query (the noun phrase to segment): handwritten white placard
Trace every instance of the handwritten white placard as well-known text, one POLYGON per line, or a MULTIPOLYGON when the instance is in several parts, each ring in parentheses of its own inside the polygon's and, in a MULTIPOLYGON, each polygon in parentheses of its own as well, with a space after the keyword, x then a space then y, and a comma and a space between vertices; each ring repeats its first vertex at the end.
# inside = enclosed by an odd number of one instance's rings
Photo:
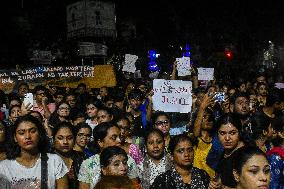
POLYGON ((129 54, 125 54, 125 62, 123 66, 122 71, 133 73, 135 73, 136 69, 136 68, 135 64, 138 59, 138 56, 129 54))
POLYGON ((153 88, 154 92, 153 99, 153 109, 157 111, 172 112, 174 112, 187 113, 191 111, 192 101, 192 82, 190 81, 174 80, 154 79, 153 82, 153 88))
POLYGON ((190 57, 182 57, 180 58, 176 58, 177 64, 178 76, 184 76, 191 75, 191 68, 190 61, 190 57))
POLYGON ((211 81, 209 80, 214 80, 214 68, 198 68, 198 80, 206 80, 211 81))

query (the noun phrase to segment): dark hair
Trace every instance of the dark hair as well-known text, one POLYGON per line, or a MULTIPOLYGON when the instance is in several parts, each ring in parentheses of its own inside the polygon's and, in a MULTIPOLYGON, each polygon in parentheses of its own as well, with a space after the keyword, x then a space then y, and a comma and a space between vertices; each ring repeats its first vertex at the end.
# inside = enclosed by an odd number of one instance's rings
POLYGON ((12 136, 9 136, 9 133, 7 125, 4 123, 6 122, 0 121, 0 125, 3 126, 5 134, 4 136, 5 138, 3 142, 0 142, 0 151, 6 151, 6 147, 10 148, 9 147, 8 145, 7 147, 7 143, 8 139, 12 136))
POLYGON ((129 100, 134 99, 142 101, 144 99, 144 95, 143 95, 142 91, 141 91, 138 89, 133 89, 133 91, 132 89, 128 95, 128 98, 129 100))
POLYGON ((235 127, 236 127, 240 134, 241 130, 242 132, 241 126, 242 128, 240 119, 238 119, 236 115, 232 113, 227 113, 223 115, 218 119, 217 124, 217 128, 215 129, 219 130, 221 126, 226 124, 230 123, 235 127))
POLYGON ((8 98, 9 106, 11 102, 11 101, 15 100, 18 101, 21 105, 22 103, 21 98, 17 95, 10 95, 8 98))
POLYGON ((99 109, 103 107, 103 105, 101 101, 93 97, 94 98, 90 98, 86 103, 86 106, 90 105, 94 105, 97 109, 99 109))
POLYGON ((79 83, 77 86, 77 88, 81 87, 86 88, 87 87, 86 84, 82 83, 79 83))
POLYGON ((236 155, 234 156, 233 163, 233 170, 240 174, 242 171, 242 169, 245 164, 251 157, 255 155, 259 155, 263 156, 267 160, 266 154, 263 151, 256 147, 250 147, 246 146, 248 147, 243 147, 236 151, 236 155))
POLYGON ((70 122, 64 122, 66 121, 59 123, 54 127, 53 132, 53 137, 55 137, 55 136, 60 129, 65 128, 69 128, 72 133, 72 134, 75 138, 75 134, 73 126, 70 122))
POLYGON ((111 158, 113 158, 114 156, 123 155, 127 161, 128 159, 128 157, 126 152, 122 148, 115 146, 112 146, 108 147, 102 150, 101 154, 100 155, 100 166, 102 167, 106 167, 110 164, 111 158))
POLYGON ((45 92, 46 93, 47 92, 46 87, 42 86, 43 85, 39 85, 35 87, 33 91, 34 91, 34 94, 37 94, 35 93, 41 90, 45 92))
POLYGON ((152 124, 154 125, 156 121, 158 118, 158 117, 163 116, 164 116, 168 119, 170 123, 172 123, 171 119, 169 115, 170 114, 166 114, 168 113, 161 111, 157 111, 159 112, 154 113, 152 117, 152 124))
POLYGON ((108 122, 104 122, 99 124, 93 129, 93 143, 92 145, 94 153, 99 153, 100 151, 101 150, 99 145, 98 142, 103 140, 107 135, 110 128, 115 127, 119 128, 118 127, 116 124, 108 122))
POLYGON ((72 109, 70 112, 70 116, 69 116, 72 121, 74 121, 79 118, 83 117, 86 118, 86 113, 78 109, 72 109))
POLYGON ((171 139, 169 143, 169 149, 171 154, 173 155, 174 153, 174 151, 177 145, 182 142, 184 141, 188 141, 189 142, 193 145, 193 142, 191 138, 185 134, 178 134, 180 135, 176 135, 172 138, 171 139))
POLYGON ((260 89, 258 88, 263 85, 266 87, 267 90, 268 87, 266 83, 262 82, 258 82, 256 86, 256 89, 260 89))
POLYGON ((26 86, 29 90, 29 86, 28 83, 24 82, 20 82, 22 83, 19 83, 17 89, 18 89, 22 86, 26 86))
POLYGON ((21 109, 21 106, 19 105, 12 105, 9 109, 9 115, 11 115, 12 108, 13 110, 16 106, 17 107, 21 109))
POLYGON ((24 122, 28 122, 32 123, 37 127, 39 134, 38 151, 43 154, 46 154, 48 151, 48 140, 46 132, 43 126, 38 119, 30 115, 26 115, 21 117, 20 117, 16 120, 15 124, 11 126, 10 130, 9 145, 8 143, 9 148, 7 148, 7 159, 11 159, 10 160, 14 159, 20 155, 21 151, 20 147, 16 141, 15 142, 14 137, 16 134, 16 130, 20 124, 24 122))
POLYGON ((98 111, 103 111, 107 113, 108 114, 113 116, 113 112, 112 109, 104 106, 103 106, 97 111, 100 112, 98 111))
MULTIPOLYGON (((33 116, 32 113, 35 113, 39 115, 40 119, 39 121, 42 123, 44 118, 41 114, 40 112, 32 110, 32 112, 31 110, 28 114, 32 116, 33 116)), ((35 116, 34 115, 34 117, 35 117, 35 116)))
POLYGON ((76 137, 78 133, 80 130, 80 129, 85 128, 89 129, 92 133, 92 129, 87 123, 83 122, 84 123, 80 123, 77 125, 76 126, 74 129, 74 136, 76 137))
POLYGON ((244 141, 247 145, 251 145, 256 146, 256 140, 263 136, 263 131, 268 131, 268 129, 270 125, 270 120, 265 114, 260 112, 255 112, 250 118, 243 126, 244 130, 242 134, 244 139, 244 141))
POLYGON ((280 91, 282 90, 277 89, 273 89, 269 91, 266 98, 266 106, 270 107, 274 105, 274 104, 278 102, 279 104, 282 100, 281 99, 281 93, 280 91))
POLYGON ((152 129, 147 131, 145 135, 145 145, 146 145, 149 139, 149 136, 152 134, 158 134, 164 141, 164 135, 162 131, 158 129, 154 128, 152 129))
MULTIPOLYGON (((59 118, 59 115, 57 111, 59 109, 60 105, 65 104, 69 107, 69 112, 71 109, 70 104, 65 101, 61 101, 56 107, 56 109, 50 116, 49 120, 49 124, 53 126, 54 127, 62 122, 61 121, 59 118)), ((69 117, 68 115, 67 120, 69 120, 70 116, 70 111, 69 113, 69 117)))
POLYGON ((249 95, 247 93, 243 92, 235 92, 233 96, 231 96, 230 100, 229 98, 230 103, 235 104, 235 103, 237 99, 237 98, 242 97, 247 98, 245 99, 249 99, 249 95))
MULTIPOLYGON (((284 116, 283 114, 279 116, 274 119, 272 123, 272 128, 277 132, 283 132, 284 130, 284 116)), ((283 143, 284 139, 282 137, 278 136, 275 138, 271 140, 273 141, 271 141, 274 147, 275 146, 279 146, 283 143)))
POLYGON ((109 189, 113 188, 126 189, 135 189, 133 182, 129 177, 125 176, 117 176, 110 175, 112 176, 102 176, 102 177, 99 182, 95 185, 94 189, 109 189))

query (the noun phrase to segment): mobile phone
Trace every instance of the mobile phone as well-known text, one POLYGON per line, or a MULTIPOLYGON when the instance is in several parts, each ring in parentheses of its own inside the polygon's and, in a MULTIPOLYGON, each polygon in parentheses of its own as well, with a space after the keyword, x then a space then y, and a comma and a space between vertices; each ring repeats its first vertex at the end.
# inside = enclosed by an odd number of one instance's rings
MULTIPOLYGON (((24 99, 23 103, 24 103, 25 106, 29 104, 33 106, 33 101, 34 101, 33 97, 33 93, 26 93, 24 99)), ((33 107, 30 109, 33 110, 33 107)))
POLYGON ((225 93, 223 92, 218 92, 214 95, 215 101, 216 102, 221 103, 225 101, 225 93))

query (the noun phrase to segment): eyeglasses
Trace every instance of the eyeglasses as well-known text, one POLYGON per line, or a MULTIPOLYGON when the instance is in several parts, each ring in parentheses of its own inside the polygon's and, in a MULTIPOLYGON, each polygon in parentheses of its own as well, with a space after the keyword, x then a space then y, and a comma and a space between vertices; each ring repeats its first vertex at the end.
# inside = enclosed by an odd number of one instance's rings
POLYGON ((156 127, 157 126, 161 126, 165 125, 165 126, 169 125, 169 121, 167 120, 163 121, 159 121, 155 122, 156 127))

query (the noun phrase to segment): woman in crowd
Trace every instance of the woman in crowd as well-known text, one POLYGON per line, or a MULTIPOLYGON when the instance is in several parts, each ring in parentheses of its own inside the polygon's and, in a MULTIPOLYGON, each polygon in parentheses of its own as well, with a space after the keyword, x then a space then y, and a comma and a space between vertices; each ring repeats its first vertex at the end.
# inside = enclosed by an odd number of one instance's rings
POLYGON ((109 122, 113 120, 114 118, 113 114, 110 108, 105 107, 101 107, 98 111, 97 116, 97 120, 98 124, 105 122, 109 122))
POLYGON ((208 175, 205 171, 192 167, 194 155, 193 145, 190 138, 185 135, 177 135, 172 138, 170 142, 169 147, 173 160, 174 166, 173 168, 158 176, 156 178, 151 186, 151 189, 190 189, 188 188, 195 189, 208 189, 210 179, 208 175))
MULTIPOLYGON (((80 180, 79 188, 82 189, 92 189, 96 184, 99 180, 101 175, 100 158, 100 155, 101 151, 107 147, 112 146, 121 146, 120 133, 120 129, 114 124, 109 122, 105 122, 98 125, 94 128, 93 133, 94 141, 93 139, 93 144, 94 150, 96 154, 87 159, 82 163, 78 177, 79 182, 80 180)), ((135 161, 129 155, 128 158, 128 162, 127 160, 128 168, 128 174, 129 178, 133 179, 138 177, 138 170, 135 161)))
POLYGON ((5 176, 10 182, 13 188, 29 188, 31 185, 34 188, 49 189, 53 189, 57 188, 68 189, 68 181, 66 175, 68 171, 67 168, 62 160, 58 155, 46 153, 48 147, 46 135, 44 128, 38 120, 32 116, 26 115, 27 116, 20 117, 11 128, 11 136, 9 139, 9 148, 7 148, 7 159, 0 162, 0 170, 1 174, 5 176))
POLYGON ((245 132, 243 133, 244 141, 248 145, 256 146, 258 147, 264 152, 268 151, 271 147, 270 141, 272 138, 273 133, 273 129, 269 118, 259 111, 251 116, 249 121, 248 122, 244 124, 245 132))
POLYGON ((8 137, 8 132, 7 128, 8 129, 6 125, 3 121, 0 121, 0 161, 4 160, 5 158, 6 160, 6 146, 7 144, 6 145, 9 135, 8 137))
POLYGON ((117 125, 120 129, 121 133, 121 148, 122 148, 135 160, 136 164, 140 164, 142 162, 143 158, 142 152, 141 151, 138 146, 134 143, 136 138, 138 137, 133 137, 129 120, 125 117, 119 117, 117 121, 117 125))
POLYGON ((78 188, 78 184, 77 175, 78 175, 81 164, 87 157, 83 152, 75 151, 73 150, 74 144, 74 137, 75 139, 73 132, 72 124, 68 122, 60 122, 54 129, 54 152, 60 156, 63 160, 68 169, 68 174, 67 172, 69 187, 69 189, 74 189, 78 188))
POLYGON ((165 153, 165 142, 163 133, 159 130, 157 129, 153 129, 148 131, 145 137, 146 155, 142 163, 139 167, 140 167, 141 175, 141 184, 143 189, 149 189, 155 178, 159 175, 171 169, 172 167, 172 163, 171 158, 169 154, 165 153))
POLYGON ((4 121, 8 127, 9 127, 14 124, 17 119, 21 114, 21 106, 17 105, 13 105, 15 106, 11 106, 9 109, 9 118, 4 120, 4 121))
POLYGON ((218 129, 218 137, 224 149, 224 153, 222 158, 219 163, 217 170, 217 174, 215 180, 218 181, 220 176, 222 184, 227 187, 234 188, 235 188, 237 184, 233 176, 233 169, 232 162, 233 164, 233 159, 239 149, 244 146, 244 144, 241 140, 241 125, 240 120, 236 118, 233 114, 226 114, 221 117, 217 126, 218 126, 217 131, 218 129))
POLYGON ((153 116, 153 127, 158 129, 162 131, 164 135, 164 136, 166 151, 168 151, 168 148, 171 137, 170 134, 171 122, 170 118, 168 114, 164 112, 156 112, 153 116))
POLYGON ((270 178, 270 168, 269 163, 266 156, 264 152, 262 152, 259 148, 253 147, 244 147, 239 150, 236 155, 233 161, 233 169, 234 179, 236 180, 237 184, 236 189, 261 189, 259 188, 267 189, 269 188, 270 178))
POLYGON ((102 102, 96 99, 92 98, 88 100, 86 106, 87 119, 86 122, 92 129, 93 131, 94 127, 98 125, 97 116, 98 110, 104 105, 101 103, 102 102))
POLYGON ((273 124, 273 129, 274 127, 276 133, 276 137, 272 140, 272 143, 274 147, 266 153, 271 167, 271 176, 270 189, 277 189, 284 188, 284 115, 279 116, 281 117, 276 118, 275 122, 273 124))
MULTIPOLYGON (((128 168, 127 162, 128 158, 128 157, 125 151, 121 148, 117 146, 112 146, 105 148, 100 155, 100 163, 102 175, 102 179, 105 176, 112 176, 110 175, 117 176, 127 176, 128 168)), ((135 185, 137 189, 141 188, 140 184, 139 184, 137 179, 131 179, 133 183, 133 185, 135 185)))
POLYGON ((90 141, 92 134, 92 130, 90 126, 88 124, 84 123, 80 123, 74 128, 75 132, 75 144, 73 148, 73 150, 80 152, 83 152, 85 156, 90 157, 95 154, 92 153, 88 148, 89 143, 90 145, 90 141))
POLYGON ((193 166, 206 171, 212 179, 215 175, 215 171, 212 168, 207 165, 206 160, 207 157, 210 150, 212 146, 212 141, 217 139, 216 134, 214 137, 213 134, 214 118, 213 113, 208 107, 212 104, 214 99, 213 96, 209 96, 208 94, 205 94, 203 99, 199 107, 198 113, 194 123, 193 134, 195 135, 193 136, 197 138, 197 144, 194 148, 195 155, 194 159, 193 166))
POLYGON ((49 120, 49 124, 53 127, 54 127, 60 123, 63 122, 70 122, 70 109, 71 109, 69 104, 66 102, 61 102, 57 107, 57 108, 51 115, 49 120))

